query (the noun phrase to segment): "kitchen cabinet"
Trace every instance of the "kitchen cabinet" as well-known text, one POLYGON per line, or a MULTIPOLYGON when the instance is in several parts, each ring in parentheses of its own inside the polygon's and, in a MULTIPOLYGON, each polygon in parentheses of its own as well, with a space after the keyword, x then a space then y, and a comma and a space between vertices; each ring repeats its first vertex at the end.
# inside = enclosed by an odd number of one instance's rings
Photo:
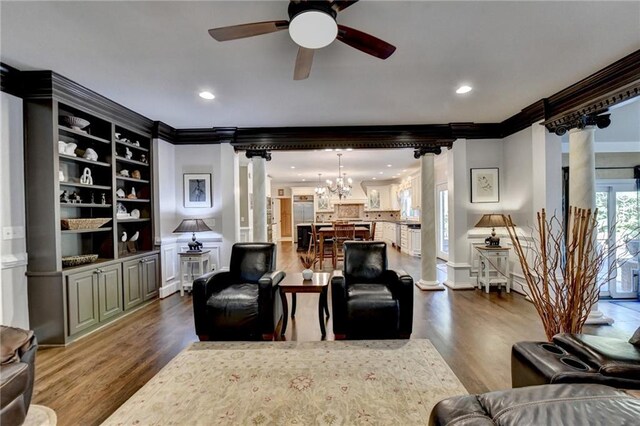
POLYGON ((382 186, 367 186, 367 203, 366 207, 367 211, 382 211, 399 210, 399 205, 397 197, 398 189, 398 185, 386 185, 382 186))
POLYGON ((159 266, 158 255, 149 256, 142 259, 142 266, 141 271, 144 294, 144 300, 146 301, 157 297, 159 292, 158 285, 159 279, 159 266))
POLYGON ((408 253, 409 249, 408 240, 408 229, 406 225, 401 225, 400 236, 400 247, 402 252, 407 253, 408 253))
POLYGON ((99 273, 95 275, 98 282, 99 321, 104 321, 112 317, 116 316, 123 311, 122 284, 122 277, 120 265, 114 265, 103 268, 99 268, 99 273))
POLYGON ((407 233, 407 251, 409 255, 416 256, 421 256, 421 230, 418 228, 413 228, 409 227, 407 233))
POLYGON ((421 177, 422 176, 418 175, 411 178, 411 185, 410 189, 411 193, 411 204, 412 209, 416 210, 421 208, 421 177))

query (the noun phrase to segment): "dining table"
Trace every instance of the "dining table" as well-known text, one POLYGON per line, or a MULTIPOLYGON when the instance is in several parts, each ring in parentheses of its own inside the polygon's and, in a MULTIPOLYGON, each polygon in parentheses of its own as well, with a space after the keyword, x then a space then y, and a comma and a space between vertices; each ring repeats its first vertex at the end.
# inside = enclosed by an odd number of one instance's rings
MULTIPOLYGON (((335 232, 335 228, 332 226, 325 226, 317 228, 319 240, 319 253, 324 253, 324 242, 326 238, 330 238, 334 236, 335 232)), ((360 238, 363 240, 368 240, 370 237, 370 231, 368 227, 362 226, 355 226, 355 237, 360 238)), ((323 260, 324 256, 321 255, 319 258, 319 266, 321 270, 323 266, 323 260)))

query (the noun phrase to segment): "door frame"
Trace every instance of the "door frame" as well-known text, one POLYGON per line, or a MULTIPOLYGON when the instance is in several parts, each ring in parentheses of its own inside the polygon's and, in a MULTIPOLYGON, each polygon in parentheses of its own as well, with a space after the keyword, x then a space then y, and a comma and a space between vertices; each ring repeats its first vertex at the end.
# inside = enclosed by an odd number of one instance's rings
MULTIPOLYGON (((436 257, 448 262, 449 258, 448 253, 441 250, 441 244, 440 231, 443 227, 441 223, 442 219, 441 214, 442 209, 440 193, 444 191, 448 191, 448 185, 447 181, 436 185, 436 231, 436 257)), ((448 192, 447 193, 447 197, 445 197, 448 207, 448 192)), ((447 234, 449 234, 448 225, 447 228, 447 234)))

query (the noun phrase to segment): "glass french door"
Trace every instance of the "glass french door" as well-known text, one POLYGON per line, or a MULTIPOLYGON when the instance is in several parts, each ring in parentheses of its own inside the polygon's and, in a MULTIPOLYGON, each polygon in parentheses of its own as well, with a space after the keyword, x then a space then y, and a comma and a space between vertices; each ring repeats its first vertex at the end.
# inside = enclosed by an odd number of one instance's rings
POLYGON ((437 257, 448 261, 449 236, 448 219, 448 195, 447 184, 437 186, 437 257))
POLYGON ((599 282, 608 281, 601 288, 601 296, 610 296, 614 298, 638 298, 638 263, 637 248, 633 246, 638 244, 638 229, 640 229, 640 215, 638 193, 632 181, 617 181, 606 183, 599 183, 596 192, 596 206, 598 210, 598 245, 609 254, 600 272, 599 282), (609 250, 609 247, 616 247, 616 250, 609 250))

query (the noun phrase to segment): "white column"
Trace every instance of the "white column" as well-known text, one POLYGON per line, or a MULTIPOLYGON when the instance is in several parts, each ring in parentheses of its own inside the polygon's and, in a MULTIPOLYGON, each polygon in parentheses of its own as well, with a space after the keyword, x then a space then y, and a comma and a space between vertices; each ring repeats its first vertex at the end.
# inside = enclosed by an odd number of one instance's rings
MULTIPOLYGON (((588 126, 583 129, 572 129, 569 133, 569 202, 570 206, 595 210, 595 161, 594 138, 595 126, 588 126)), ((598 308, 597 302, 593 307, 585 324, 613 324, 613 319, 605 316, 598 308)))
POLYGON ((220 263, 219 267, 229 267, 230 258, 232 245, 240 240, 240 221, 239 194, 240 190, 239 181, 239 159, 230 143, 222 143, 220 146, 220 181, 224 184, 221 185, 220 204, 222 223, 222 231, 223 243, 220 254, 220 263))
POLYGON ((436 259, 436 223, 435 219, 436 215, 435 174, 434 157, 434 153, 428 153, 421 156, 421 204, 420 208, 421 220, 421 279, 415 283, 422 290, 444 290, 442 284, 438 282, 437 278, 436 259))
POLYGON ((266 184, 267 180, 266 167, 266 160, 261 157, 252 157, 253 169, 253 180, 252 184, 253 190, 253 242, 267 242, 266 190, 266 184))

